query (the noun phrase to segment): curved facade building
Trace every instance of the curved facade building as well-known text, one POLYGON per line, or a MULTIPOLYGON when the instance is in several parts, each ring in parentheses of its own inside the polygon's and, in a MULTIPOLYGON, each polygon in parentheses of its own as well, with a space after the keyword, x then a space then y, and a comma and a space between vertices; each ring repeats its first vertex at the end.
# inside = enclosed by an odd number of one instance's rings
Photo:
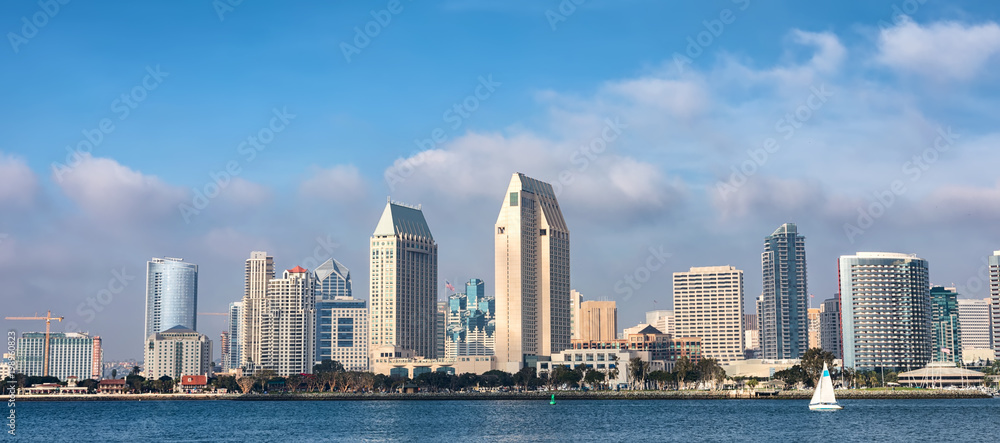
POLYGON ((180 326, 196 331, 197 307, 198 265, 185 262, 181 259, 173 258, 153 258, 147 265, 145 340, 153 335, 167 330, 176 326, 180 326))
POLYGON ((927 261, 909 254, 870 252, 861 252, 853 256, 841 256, 839 262, 844 367, 869 370, 910 370, 925 367, 932 358, 932 339, 931 330, 932 310, 927 261))

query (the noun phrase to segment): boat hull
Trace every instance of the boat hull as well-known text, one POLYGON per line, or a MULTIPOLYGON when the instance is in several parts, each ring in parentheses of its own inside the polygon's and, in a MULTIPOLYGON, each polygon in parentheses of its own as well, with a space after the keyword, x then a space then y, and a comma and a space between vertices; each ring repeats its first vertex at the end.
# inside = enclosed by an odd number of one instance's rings
POLYGON ((816 404, 814 405, 812 404, 808 406, 810 410, 819 411, 828 411, 841 410, 844 408, 837 404, 816 404))

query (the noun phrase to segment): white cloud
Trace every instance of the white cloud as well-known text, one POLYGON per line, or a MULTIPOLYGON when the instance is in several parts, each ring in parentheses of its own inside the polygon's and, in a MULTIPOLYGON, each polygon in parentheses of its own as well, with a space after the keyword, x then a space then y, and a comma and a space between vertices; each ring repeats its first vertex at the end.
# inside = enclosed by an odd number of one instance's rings
POLYGON ((353 165, 337 165, 327 169, 313 168, 311 176, 300 185, 300 194, 305 197, 330 201, 354 201, 364 198, 367 193, 367 187, 357 167, 353 165))
POLYGON ((38 180, 36 176, 23 159, 13 156, 8 156, 0 153, 0 204, 10 204, 21 207, 29 206, 34 202, 38 189, 38 180))
POLYGON ((881 31, 878 43, 879 48, 878 61, 898 70, 913 72, 932 78, 944 80, 952 79, 965 80, 972 78, 982 71, 986 65, 1000 50, 1000 27, 994 21, 978 25, 968 25, 951 21, 934 23, 927 26, 922 26, 907 18, 895 27, 881 31))
POLYGON ((71 173, 65 174, 61 180, 54 180, 68 197, 72 200, 86 213, 95 219, 115 224, 153 220, 175 214, 178 204, 185 200, 186 193, 183 189, 171 186, 154 176, 148 176, 120 164, 114 160, 105 158, 96 158, 86 155, 71 173))

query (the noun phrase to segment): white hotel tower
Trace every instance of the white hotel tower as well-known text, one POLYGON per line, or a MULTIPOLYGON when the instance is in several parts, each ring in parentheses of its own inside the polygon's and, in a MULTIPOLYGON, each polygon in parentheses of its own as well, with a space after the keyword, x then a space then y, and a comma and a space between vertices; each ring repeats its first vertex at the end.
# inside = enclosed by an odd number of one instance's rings
POLYGON ((571 336, 570 305, 570 234, 551 185, 528 177, 520 173, 514 173, 503 199, 495 228, 496 336, 495 351, 502 370, 515 373, 530 356, 549 356, 569 348, 571 336))

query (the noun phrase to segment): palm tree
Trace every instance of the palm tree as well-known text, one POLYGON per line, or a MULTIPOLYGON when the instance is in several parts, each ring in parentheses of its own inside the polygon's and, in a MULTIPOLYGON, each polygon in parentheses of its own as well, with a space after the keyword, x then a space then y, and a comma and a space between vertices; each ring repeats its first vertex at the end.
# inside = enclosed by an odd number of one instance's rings
POLYGON ((617 355, 613 355, 612 363, 609 367, 607 371, 607 377, 609 386, 612 380, 617 380, 619 375, 619 358, 617 355))
POLYGON ((646 376, 648 372, 649 364, 638 357, 637 357, 630 360, 629 367, 629 375, 633 384, 633 389, 638 385, 645 388, 646 376))

